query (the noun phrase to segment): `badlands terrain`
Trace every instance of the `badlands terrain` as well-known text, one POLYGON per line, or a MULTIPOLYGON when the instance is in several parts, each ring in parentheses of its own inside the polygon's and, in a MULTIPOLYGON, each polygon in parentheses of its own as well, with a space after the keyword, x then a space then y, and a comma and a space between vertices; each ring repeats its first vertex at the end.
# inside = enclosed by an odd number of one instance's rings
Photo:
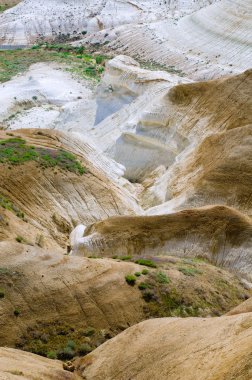
POLYGON ((252 4, 250 0, 26 0, 20 1, 0 0, 0 379, 55 380, 252 380, 252 374, 252 54, 252 4))

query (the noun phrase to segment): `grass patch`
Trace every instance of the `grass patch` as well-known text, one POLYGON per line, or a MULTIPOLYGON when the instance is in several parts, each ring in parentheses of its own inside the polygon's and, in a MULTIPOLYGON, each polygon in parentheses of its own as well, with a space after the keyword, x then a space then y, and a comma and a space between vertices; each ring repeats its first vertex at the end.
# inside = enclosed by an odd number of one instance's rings
POLYGON ((162 284, 168 284, 170 281, 167 275, 166 274, 162 272, 158 272, 156 275, 156 281, 162 284))
POLYGON ((7 210, 12 211, 18 217, 22 219, 26 218, 25 217, 25 214, 16 206, 7 198, 0 194, 0 206, 7 210))
POLYGON ((128 261, 132 259, 132 256, 123 256, 121 257, 117 257, 121 260, 124 261, 128 261))
MULTIPOLYGON (((8 139, 0 141, 0 163, 4 163, 14 165, 23 164, 29 161, 34 161, 38 162, 41 166, 45 168, 58 166, 63 169, 82 175, 87 171, 76 158, 73 154, 60 149, 59 150, 44 148, 36 148, 33 146, 27 145, 25 140, 18 138, 10 138, 8 139)), ((4 200, 1 202, 4 203, 4 200)))
POLYGON ((198 274, 202 274, 202 271, 199 270, 195 268, 191 267, 190 268, 188 267, 181 267, 177 269, 186 276, 194 276, 198 274))
POLYGON ((27 70, 31 64, 42 62, 55 62, 62 63, 67 65, 67 70, 76 75, 83 78, 99 81, 104 70, 105 61, 110 57, 104 56, 95 56, 95 54, 90 54, 86 52, 84 47, 76 47, 65 44, 50 44, 46 43, 35 45, 31 49, 9 50, 0 51, 0 83, 10 80, 14 76, 27 70))
POLYGON ((152 260, 146 259, 139 259, 134 262, 140 265, 148 266, 149 267, 156 268, 157 266, 152 260))
POLYGON ((134 286, 136 281, 136 276, 134 275, 126 275, 125 278, 126 281, 129 285, 134 286))

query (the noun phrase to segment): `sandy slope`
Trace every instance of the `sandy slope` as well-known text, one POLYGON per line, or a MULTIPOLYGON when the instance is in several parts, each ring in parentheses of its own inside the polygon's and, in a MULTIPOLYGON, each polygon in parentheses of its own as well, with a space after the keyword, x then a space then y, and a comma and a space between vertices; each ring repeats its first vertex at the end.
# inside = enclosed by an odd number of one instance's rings
POLYGON ((252 313, 229 317, 225 317, 209 319, 158 319, 146 321, 129 329, 105 344, 79 362, 79 372, 85 380, 98 379, 120 380, 133 379, 140 380, 147 379, 164 380, 168 378, 179 380, 233 380, 250 380, 252 375, 251 360, 252 338, 252 313))

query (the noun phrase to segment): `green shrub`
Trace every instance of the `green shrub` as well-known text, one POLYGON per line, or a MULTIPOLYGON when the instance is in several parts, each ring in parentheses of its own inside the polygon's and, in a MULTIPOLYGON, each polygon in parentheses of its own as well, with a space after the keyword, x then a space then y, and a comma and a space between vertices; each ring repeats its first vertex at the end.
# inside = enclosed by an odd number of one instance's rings
POLYGON ((16 317, 20 315, 20 310, 19 309, 15 309, 14 312, 13 312, 16 317))
POLYGON ((95 328, 91 327, 88 327, 88 329, 87 327, 83 333, 84 336, 89 337, 94 335, 96 331, 95 328))
POLYGON ((132 259, 132 256, 122 256, 118 258, 123 261, 127 261, 132 259))
POLYGON ((67 346, 68 347, 66 347, 62 350, 58 351, 57 356, 58 359, 63 360, 68 360, 72 359, 75 355, 76 354, 74 350, 71 348, 67 346))
POLYGON ((135 274, 133 274, 137 277, 140 277, 141 276, 141 272, 135 272, 135 274))
POLYGON ((78 353, 81 355, 85 355, 91 352, 92 350, 91 346, 88 344, 84 343, 83 345, 82 343, 78 350, 78 353))
POLYGON ((17 236, 16 239, 17 242, 21 243, 25 242, 25 239, 21 236, 17 236))
POLYGON ((142 274, 144 275, 146 275, 150 272, 146 269, 143 269, 142 274))
POLYGON ((156 281, 160 283, 166 284, 170 282, 170 281, 166 274, 162 272, 158 272, 156 275, 156 281))
POLYGON ((54 351, 49 351, 47 354, 47 358, 50 359, 54 360, 57 359, 57 353, 54 351))
POLYGON ((129 285, 134 286, 136 281, 136 277, 133 275, 126 275, 125 278, 126 281, 129 285))
POLYGON ((102 63, 104 60, 102 56, 97 56, 95 57, 96 63, 97 64, 102 64, 102 63))
POLYGON ((138 287, 140 290, 144 290, 148 288, 150 286, 146 283, 142 282, 138 285, 138 287))
POLYGON ((73 350, 77 349, 76 348, 76 344, 73 340, 69 340, 67 343, 67 347, 71 348, 73 350))
POLYGON ((146 259, 139 259, 134 262, 140 265, 148 266, 149 267, 156 268, 157 266, 152 260, 146 259))

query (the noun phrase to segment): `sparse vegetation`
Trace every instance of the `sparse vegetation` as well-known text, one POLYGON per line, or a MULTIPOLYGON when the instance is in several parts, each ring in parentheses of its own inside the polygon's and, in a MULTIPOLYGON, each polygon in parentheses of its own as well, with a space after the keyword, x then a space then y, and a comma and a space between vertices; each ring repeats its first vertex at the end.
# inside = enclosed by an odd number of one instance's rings
POLYGON ((134 262, 140 265, 146 266, 154 268, 158 267, 157 266, 152 260, 146 259, 140 258, 142 259, 138 259, 134 262))
POLYGON ((13 137, 8 139, 2 140, 0 142, 0 163, 4 163, 14 165, 23 164, 29 161, 35 161, 40 164, 43 168, 53 167, 57 166, 62 169, 70 171, 82 175, 87 171, 76 158, 73 154, 60 149, 58 150, 46 148, 36 148, 27 144, 26 145, 26 141, 20 138, 13 137))
POLYGON ((202 271, 199 270, 195 268, 191 267, 180 267, 179 270, 181 272, 186 276, 194 276, 198 274, 202 274, 202 271))
POLYGON ((126 274, 125 279, 126 281, 129 285, 134 286, 136 281, 136 276, 134 275, 129 275, 131 274, 127 275, 126 274))
POLYGON ((26 334, 24 334, 16 344, 16 347, 51 359, 70 360, 75 357, 85 355, 92 351, 93 349, 107 340, 110 334, 101 330, 97 330, 90 326, 85 328, 69 325, 66 323, 60 323, 59 321, 55 321, 47 324, 41 324, 28 328, 26 334))
POLYGON ((15 205, 7 198, 0 194, 0 206, 7 210, 11 211, 16 214, 16 216, 22 219, 25 219, 25 214, 15 205))
POLYGON ((159 271, 156 275, 156 281, 160 283, 167 284, 170 282, 170 281, 167 275, 164 273, 160 271, 160 273, 159 271))
POLYGON ((0 288, 0 299, 4 298, 5 296, 5 291, 4 290, 0 288))
POLYGON ((150 272, 146 269, 143 269, 142 274, 144 275, 146 275, 150 272))
POLYGON ((17 236, 16 239, 17 242, 20 243, 25 243, 25 239, 21 236, 17 236))
POLYGON ((128 261, 132 259, 132 256, 122 256, 117 258, 121 259, 120 260, 124 261, 128 261))
MULTIPOLYGON (((95 56, 95 54, 89 53, 85 49, 84 47, 76 47, 69 45, 60 43, 58 44, 52 44, 47 43, 35 45, 31 49, 20 50, 8 50, 0 51, 0 83, 7 81, 17 74, 23 72, 28 69, 30 65, 39 62, 47 62, 52 61, 64 64, 66 65, 66 69, 75 75, 85 78, 99 81, 104 70, 104 65, 108 57, 104 56, 95 56)), ((35 101, 38 99, 32 99, 35 101)))

